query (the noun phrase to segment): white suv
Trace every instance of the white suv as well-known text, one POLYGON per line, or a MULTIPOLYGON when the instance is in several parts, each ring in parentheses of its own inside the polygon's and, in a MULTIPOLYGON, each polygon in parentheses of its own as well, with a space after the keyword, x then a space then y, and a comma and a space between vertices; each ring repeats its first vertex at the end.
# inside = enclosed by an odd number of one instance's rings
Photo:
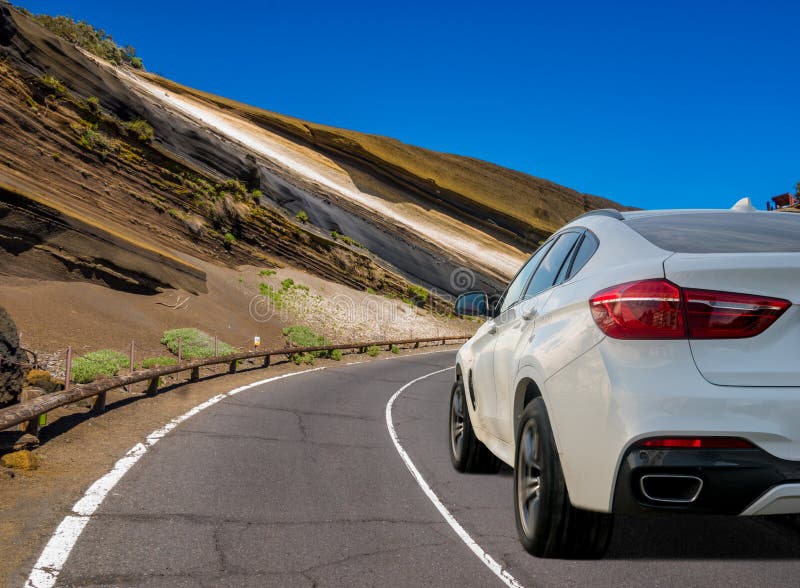
POLYGON ((460 295, 455 305, 458 313, 489 317, 459 352, 450 403, 449 442, 453 466, 461 472, 496 471, 501 461, 513 467, 515 515, 520 538, 527 551, 542 557, 601 557, 610 539, 614 513, 687 512, 753 515, 800 513, 800 214, 749 211, 595 211, 579 217, 547 240, 522 268, 495 305, 483 292, 460 295))

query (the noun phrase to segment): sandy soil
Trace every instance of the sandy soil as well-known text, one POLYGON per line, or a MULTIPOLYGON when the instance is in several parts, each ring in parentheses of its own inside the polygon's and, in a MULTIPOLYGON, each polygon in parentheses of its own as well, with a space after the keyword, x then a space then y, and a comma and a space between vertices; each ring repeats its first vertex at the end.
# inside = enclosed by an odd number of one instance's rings
MULTIPOLYGON (((36 452, 42 464, 38 470, 23 472, 0 468, 0 544, 14 548, 4 550, 4 557, 0 559, 0 585, 21 586, 42 548, 63 517, 91 483, 108 471, 125 452, 149 433, 214 395, 245 384, 303 368, 284 362, 265 369, 253 369, 230 376, 216 376, 194 384, 184 384, 184 374, 168 383, 156 397, 146 397, 138 390, 109 392, 107 413, 91 419, 86 407, 74 405, 49 413, 49 424, 41 432, 42 445, 36 452)), ((365 355, 345 355, 344 361, 375 361, 394 356, 385 352, 373 359, 365 355)), ((403 350, 402 354, 428 352, 443 347, 427 348, 423 346, 418 350, 403 350)), ((341 365, 330 360, 318 360, 314 366, 341 365)))
POLYGON ((171 328, 194 327, 219 336, 220 340, 242 349, 251 349, 254 336, 260 336, 262 347, 280 347, 286 342, 280 330, 286 326, 298 324, 309 326, 333 341, 348 342, 357 339, 410 338, 474 332, 476 322, 443 318, 396 300, 361 292, 292 267, 279 268, 270 276, 259 275, 263 268, 245 265, 235 269, 223 267, 192 258, 207 274, 208 293, 197 295, 178 290, 171 290, 152 296, 124 293, 91 283, 47 281, 10 277, 0 280, 0 300, 17 324, 23 346, 36 352, 49 368, 61 373, 67 345, 78 355, 96 349, 114 349, 127 353, 131 339, 135 339, 136 361, 169 353, 160 341, 164 331, 171 328), (286 297, 280 309, 260 294, 259 285, 264 282, 277 290, 288 277, 309 290, 295 289, 286 297), (169 307, 179 301, 186 301, 178 310, 169 307))

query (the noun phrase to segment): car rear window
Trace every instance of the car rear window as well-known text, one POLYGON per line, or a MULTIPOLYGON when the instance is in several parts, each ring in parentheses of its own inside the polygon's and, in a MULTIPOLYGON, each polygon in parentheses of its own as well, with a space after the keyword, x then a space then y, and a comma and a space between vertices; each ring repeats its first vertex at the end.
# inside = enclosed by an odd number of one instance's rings
POLYGON ((759 252, 800 252, 800 213, 730 212, 725 211, 670 214, 627 219, 626 224, 656 246, 669 251, 681 253, 730 253, 759 252))

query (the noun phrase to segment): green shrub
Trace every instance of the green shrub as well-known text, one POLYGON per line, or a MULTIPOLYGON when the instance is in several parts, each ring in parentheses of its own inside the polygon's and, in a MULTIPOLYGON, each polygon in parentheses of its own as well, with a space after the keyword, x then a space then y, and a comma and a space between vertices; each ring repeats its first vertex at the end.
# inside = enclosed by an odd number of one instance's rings
POLYGON ((70 125, 77 135, 77 141, 80 146, 90 151, 95 151, 103 154, 114 149, 114 142, 103 133, 97 129, 97 125, 89 123, 84 121, 70 125))
POLYGON ((367 293, 370 294, 374 295, 377 294, 376 290, 370 287, 367 287, 366 290, 367 293))
POLYGON ((224 243, 225 247, 229 249, 236 243, 236 239, 234 235, 230 232, 226 232, 224 235, 224 243))
POLYGON ((331 237, 335 240, 339 239, 339 238, 341 235, 336 230, 332 230, 330 234, 331 234, 331 237))
POLYGON ((129 360, 126 355, 116 351, 107 349, 88 353, 74 360, 72 366, 71 380, 77 383, 87 383, 100 378, 112 377, 118 374, 119 369, 129 367, 129 360))
POLYGON ((393 344, 390 349, 391 353, 395 354, 399 354, 400 350, 399 346, 393 344))
POLYGON ((177 360, 175 357, 167 356, 160 356, 156 357, 151 357, 143 359, 140 366, 144 369, 148 369, 156 367, 161 367, 175 365, 177 364, 177 360))
POLYGON ((366 352, 369 356, 374 357, 380 354, 380 349, 378 346, 372 345, 368 347, 367 346, 366 352))
MULTIPOLYGON (((182 339, 181 340, 182 359, 192 359, 213 357, 214 353, 214 340, 213 336, 194 328, 179 328, 165 331, 161 341, 173 354, 177 355, 178 349, 178 338, 182 339)), ((226 355, 234 353, 238 351, 233 347, 221 341, 218 341, 218 355, 226 355)))
POLYGON ((330 352, 330 359, 331 359, 335 361, 341 361, 343 357, 343 352, 339 349, 335 349, 330 352))
POLYGON ((97 56, 117 64, 127 63, 140 70, 143 66, 141 59, 136 56, 134 47, 128 46, 123 48, 116 44, 111 36, 101 29, 96 29, 85 21, 77 22, 67 16, 51 16, 42 14, 32 16, 39 24, 70 43, 76 44, 93 54, 97 56))
POLYGON ((141 141, 151 141, 154 137, 154 129, 147 121, 140 119, 125 123, 125 126, 135 137, 141 141))
POLYGON ((67 89, 61 81, 49 74, 45 74, 41 79, 41 82, 46 86, 51 89, 59 95, 64 95, 67 93, 67 89))
POLYGON ((409 284, 407 288, 407 292, 417 306, 422 306, 428 301, 429 297, 429 292, 425 288, 413 284, 409 284))
POLYGON ((101 105, 99 99, 95 96, 91 96, 86 99, 86 105, 89 110, 97 115, 101 110, 101 105))
POLYGON ((259 272, 259 276, 264 277, 271 276, 276 274, 275 270, 268 269, 264 269, 259 272))
MULTIPOLYGON (((297 325, 289 327, 283 329, 282 332, 290 345, 294 345, 300 347, 309 347, 331 345, 330 341, 317 334, 310 328, 306 326, 297 325)), ((328 357, 332 357, 333 351, 316 351, 309 352, 290 354, 289 359, 298 365, 306 363, 313 364, 315 358, 328 357)))
POLYGON ((294 280, 290 278, 287 278, 281 282, 281 287, 285 290, 287 290, 294 286, 294 280))
POLYGON ((341 240, 346 244, 352 246, 354 246, 360 248, 364 248, 364 246, 359 242, 347 236, 341 236, 341 240))
POLYGON ((307 223, 309 219, 307 214, 304 210, 300 210, 296 215, 296 219, 300 222, 303 223, 307 223))

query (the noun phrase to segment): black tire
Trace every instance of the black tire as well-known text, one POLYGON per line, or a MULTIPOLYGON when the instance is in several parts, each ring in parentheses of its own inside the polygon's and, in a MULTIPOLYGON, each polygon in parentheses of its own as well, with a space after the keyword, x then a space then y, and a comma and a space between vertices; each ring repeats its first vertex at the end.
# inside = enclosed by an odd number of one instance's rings
POLYGON ((465 391, 462 380, 458 380, 454 384, 451 391, 449 416, 448 439, 449 452, 453 466, 457 471, 467 473, 496 473, 500 468, 500 462, 475 435, 471 424, 465 391))
POLYGON ((605 552, 611 539, 613 527, 613 515, 582 510, 572 506, 564 478, 550 423, 543 400, 540 396, 528 404, 523 412, 517 431, 514 479, 514 507, 516 526, 521 543, 528 552, 538 557, 588 559, 601 558, 605 552))

